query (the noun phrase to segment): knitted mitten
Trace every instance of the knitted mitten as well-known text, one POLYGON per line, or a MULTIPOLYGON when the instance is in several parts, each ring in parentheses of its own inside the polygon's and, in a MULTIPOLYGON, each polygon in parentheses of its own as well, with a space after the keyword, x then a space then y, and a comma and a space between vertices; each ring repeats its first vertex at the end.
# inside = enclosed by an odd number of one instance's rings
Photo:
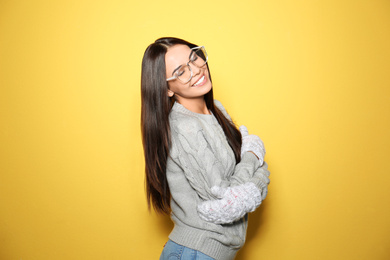
POLYGON ((215 186, 211 188, 211 192, 220 199, 218 200, 213 200, 202 202, 197 208, 199 215, 203 220, 217 224, 224 224, 231 223, 243 217, 247 212, 252 212, 261 204, 262 198, 261 193, 254 183, 249 182, 241 185, 225 188, 215 186))
POLYGON ((254 135, 249 135, 247 128, 243 125, 239 128, 242 136, 241 157, 242 157, 245 152, 253 152, 258 158, 260 162, 260 165, 262 165, 264 160, 265 153, 266 153, 263 142, 262 141, 258 136, 254 135))

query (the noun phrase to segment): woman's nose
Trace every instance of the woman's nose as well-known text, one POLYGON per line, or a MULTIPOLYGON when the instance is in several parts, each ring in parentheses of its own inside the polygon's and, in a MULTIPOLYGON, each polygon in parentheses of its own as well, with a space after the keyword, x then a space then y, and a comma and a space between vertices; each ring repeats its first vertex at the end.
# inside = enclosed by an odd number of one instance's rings
POLYGON ((201 68, 198 67, 191 63, 188 65, 191 66, 191 70, 193 71, 193 75, 196 75, 200 73, 201 69, 201 68))

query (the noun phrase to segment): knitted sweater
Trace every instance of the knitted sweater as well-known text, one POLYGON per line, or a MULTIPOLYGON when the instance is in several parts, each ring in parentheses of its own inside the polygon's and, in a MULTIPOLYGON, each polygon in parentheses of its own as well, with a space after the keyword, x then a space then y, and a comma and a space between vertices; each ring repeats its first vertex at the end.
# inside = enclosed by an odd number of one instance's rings
MULTIPOLYGON (((234 259, 237 252, 243 245, 245 241, 247 225, 247 215, 234 223, 220 225, 205 221, 200 218, 197 211, 197 205, 206 200, 213 200, 218 199, 211 194, 211 187, 216 186, 227 187, 241 184, 252 181, 260 190, 264 191, 269 182, 269 173, 266 162, 261 166, 255 155, 248 152, 242 156, 240 163, 236 164, 234 154, 220 125, 214 115, 199 114, 190 111, 177 102, 173 106, 169 117, 171 132, 171 142, 170 155, 167 162, 167 177, 171 194, 171 218, 174 223, 174 228, 168 238, 179 244, 202 252, 216 259, 225 260, 234 259)), ((215 104, 227 118, 231 119, 219 101, 215 101, 215 104)))

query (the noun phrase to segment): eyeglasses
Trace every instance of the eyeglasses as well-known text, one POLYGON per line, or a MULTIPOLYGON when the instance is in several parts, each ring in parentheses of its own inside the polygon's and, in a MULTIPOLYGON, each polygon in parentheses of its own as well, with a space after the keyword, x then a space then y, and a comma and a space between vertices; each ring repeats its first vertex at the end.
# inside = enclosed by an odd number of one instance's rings
POLYGON ((181 65, 177 68, 175 69, 173 73, 173 77, 166 79, 166 81, 170 81, 176 79, 180 81, 184 84, 188 83, 192 78, 193 77, 193 73, 191 68, 188 63, 191 63, 196 66, 196 67, 201 68, 207 63, 208 57, 204 46, 201 46, 197 47, 191 48, 191 52, 190 54, 189 61, 185 64, 181 65))

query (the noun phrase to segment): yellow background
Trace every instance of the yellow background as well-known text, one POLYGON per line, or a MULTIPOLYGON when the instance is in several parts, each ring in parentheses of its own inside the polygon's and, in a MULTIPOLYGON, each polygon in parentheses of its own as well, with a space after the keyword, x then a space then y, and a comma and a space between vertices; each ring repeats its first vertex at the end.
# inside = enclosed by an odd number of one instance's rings
POLYGON ((251 133, 259 135, 265 143, 271 174, 270 194, 258 210, 251 214, 247 243, 237 256, 239 260, 265 259, 390 259, 390 33, 390 2, 386 0, 304 1, 176 1, 79 1, 16 1, 0 0, 0 260, 85 259, 158 259, 172 225, 168 217, 160 217, 147 211, 144 189, 144 166, 140 130, 140 73, 142 56, 148 44, 163 36, 176 36, 207 47, 215 97, 222 102, 237 124, 245 124, 251 133))

